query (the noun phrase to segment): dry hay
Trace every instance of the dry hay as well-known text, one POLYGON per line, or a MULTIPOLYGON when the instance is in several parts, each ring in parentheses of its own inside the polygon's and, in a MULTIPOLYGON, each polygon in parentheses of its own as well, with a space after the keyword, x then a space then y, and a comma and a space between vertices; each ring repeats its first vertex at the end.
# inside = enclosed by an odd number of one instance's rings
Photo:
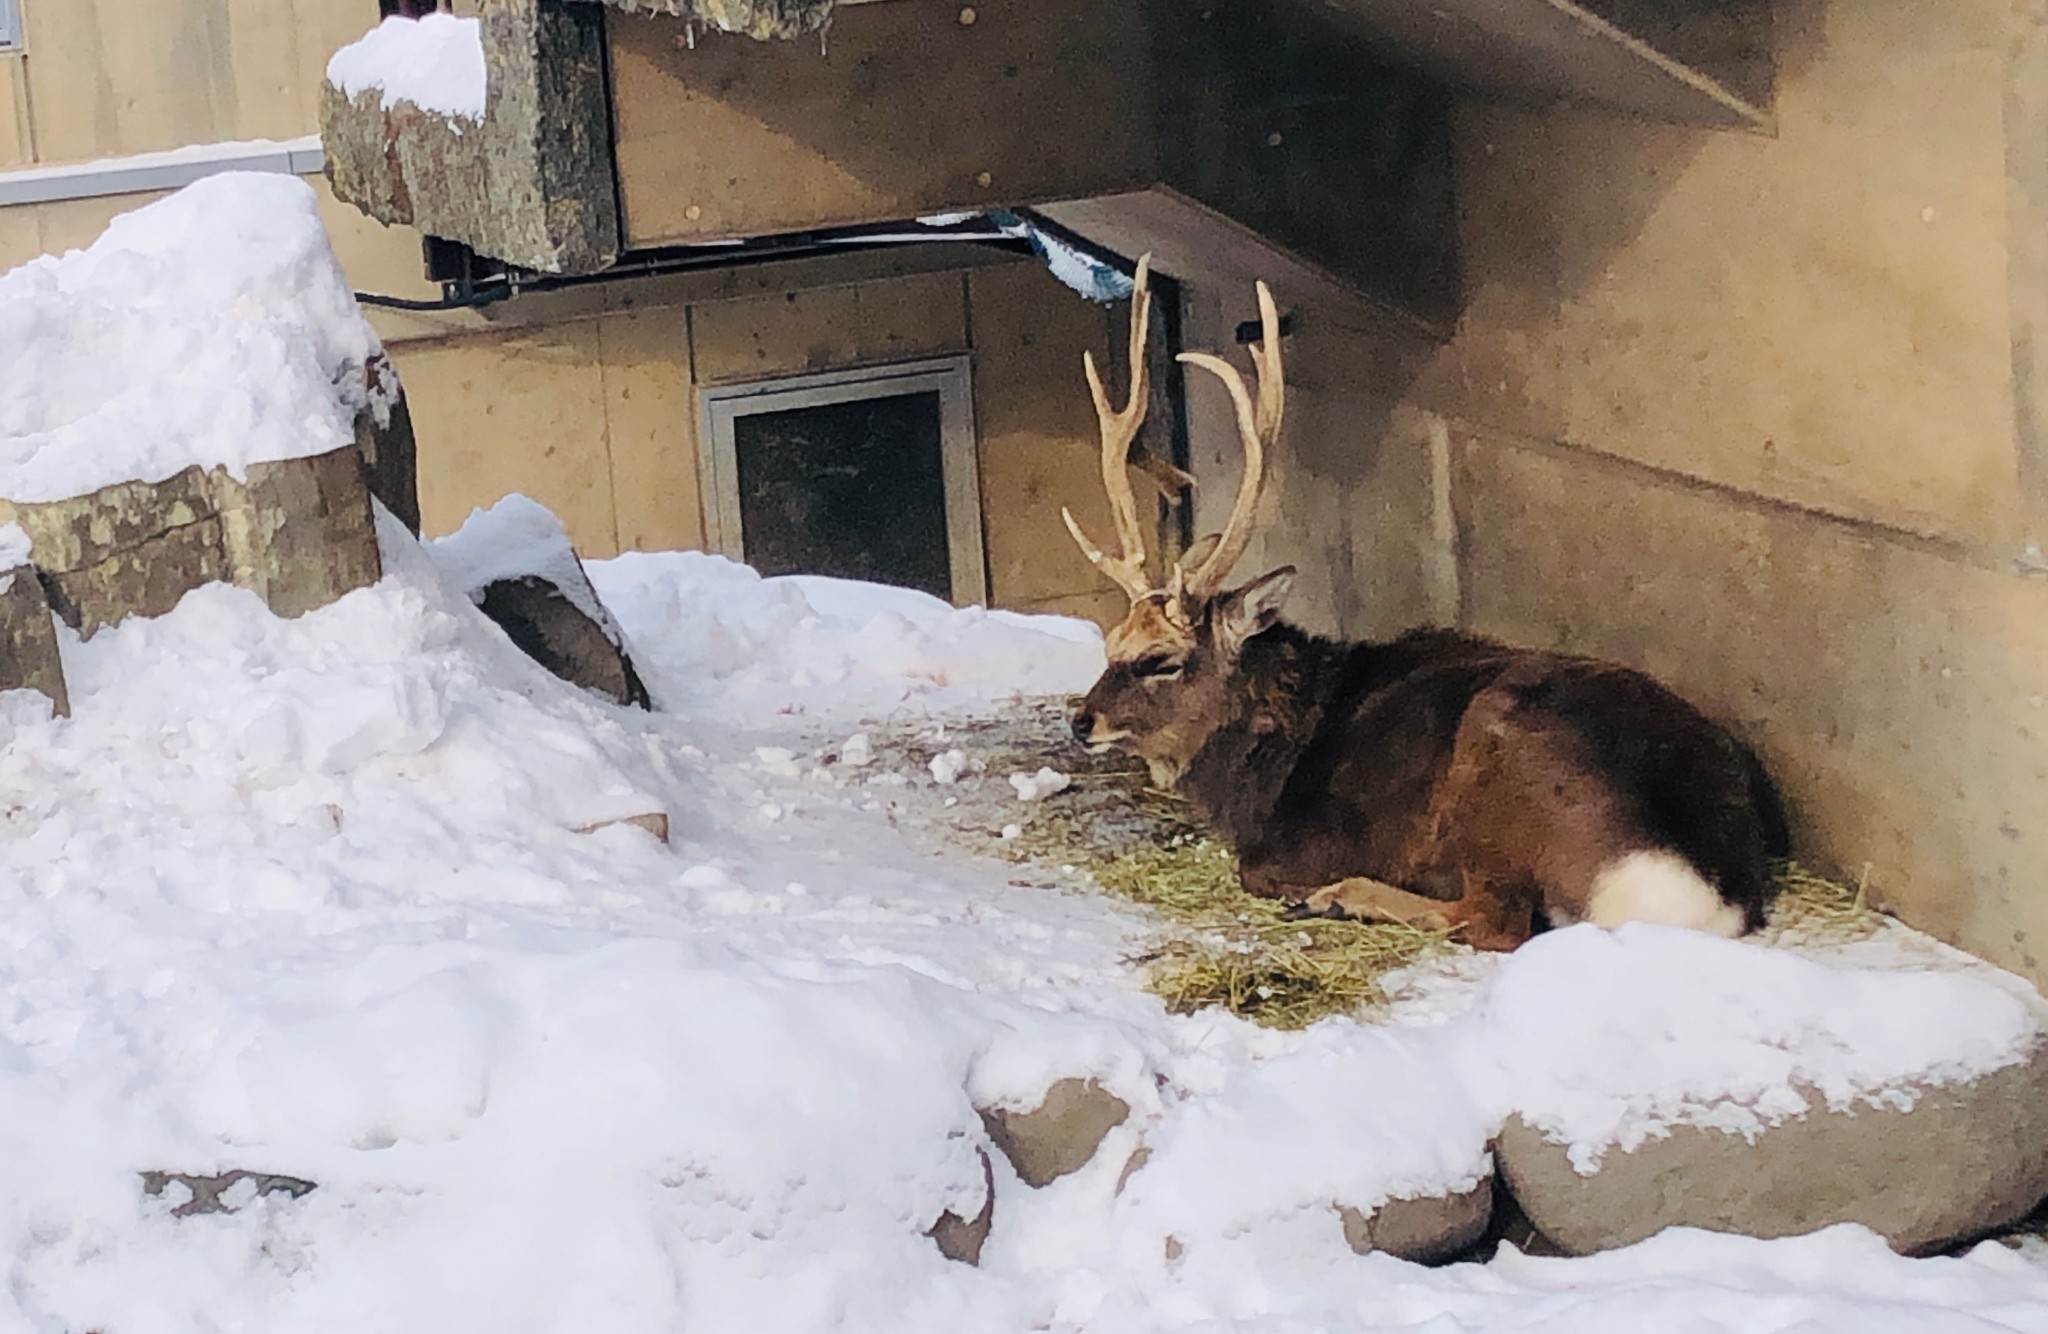
MULTIPOLYGON (((1089 755, 1068 740, 1069 699, 1017 700, 1007 714, 875 731, 873 741, 879 762, 916 775, 934 754, 958 746, 975 767, 955 785, 914 784, 905 794, 931 802, 931 824, 946 841, 1039 872, 1012 883, 1057 888, 1055 871, 1084 873, 1100 889, 1150 910, 1160 922, 1157 938, 1132 960, 1143 967, 1146 986, 1178 1014, 1215 1006, 1271 1028, 1298 1029, 1327 1016, 1368 1014, 1384 1004, 1388 973, 1465 949, 1443 933, 1388 923, 1282 918, 1283 904, 1249 895, 1239 887, 1234 856, 1202 832, 1183 798, 1150 787, 1143 764, 1123 755, 1089 755), (1019 803, 1006 776, 1049 766, 1070 776, 1068 790, 1032 804, 1019 803)), ((1788 861, 1774 868, 1780 890, 1762 940, 1790 945, 1836 944, 1868 937, 1888 920, 1864 903, 1864 894, 1788 861)))
POLYGON ((1890 919, 1868 904, 1867 881, 1853 888, 1822 876, 1794 861, 1784 861, 1773 868, 1779 890, 1760 936, 1766 943, 1803 946, 1843 944, 1865 939, 1882 929, 1890 919))
MULTIPOLYGON (((1443 934, 1401 925, 1320 919, 1284 921, 1282 904, 1245 893, 1238 884, 1235 857, 1200 831, 1184 799, 1150 787, 1143 764, 1122 755, 1089 755, 1067 740, 1068 699, 1018 700, 1013 714, 873 734, 877 758, 914 773, 935 753, 958 746, 979 765, 974 777, 939 791, 955 800, 932 817, 947 841, 1025 867, 1082 871, 1102 890, 1152 911, 1159 920, 1159 936, 1132 960, 1144 968, 1145 984, 1177 1014, 1215 1006, 1267 1026, 1294 1030, 1331 1015, 1360 1013, 1385 1002, 1381 979, 1391 971, 1458 948, 1443 934), (1068 790, 1027 806, 1017 802, 1006 775, 1050 766, 1071 776, 1068 790), (1002 838, 1004 825, 1016 825, 1014 837, 1002 838)), ((1056 884, 1045 877, 1015 883, 1056 884)))

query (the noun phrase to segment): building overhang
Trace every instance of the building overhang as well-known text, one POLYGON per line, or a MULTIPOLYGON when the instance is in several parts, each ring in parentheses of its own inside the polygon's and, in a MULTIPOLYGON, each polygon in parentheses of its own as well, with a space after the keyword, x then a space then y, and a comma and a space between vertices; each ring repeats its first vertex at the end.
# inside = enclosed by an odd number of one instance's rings
POLYGON ((977 0, 481 0, 490 104, 477 122, 325 89, 322 132, 336 192, 383 220, 408 223, 518 266, 552 274, 600 271, 625 250, 709 243, 963 211, 1036 206, 1085 234, 1106 217, 1213 216, 1423 329, 1446 330, 1459 308, 1451 185, 1451 106, 1459 96, 1573 102, 1662 121, 1768 131, 1769 18, 1766 0, 1141 0, 977 0), (812 41, 746 40, 811 34, 812 41))

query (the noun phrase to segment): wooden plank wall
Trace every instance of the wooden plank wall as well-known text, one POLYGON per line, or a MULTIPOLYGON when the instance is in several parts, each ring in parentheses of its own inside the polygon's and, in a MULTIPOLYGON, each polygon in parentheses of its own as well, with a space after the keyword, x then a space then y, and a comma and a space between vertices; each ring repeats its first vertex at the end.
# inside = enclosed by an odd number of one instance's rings
POLYGON ((1065 538, 1058 510, 1070 505, 1085 523, 1109 530, 1096 467, 1096 424, 1079 368, 1083 349, 1113 357, 1125 312, 1084 303, 1029 260, 880 275, 856 281, 829 282, 832 271, 856 272, 864 261, 809 268, 812 286, 754 291, 646 284, 609 290, 586 289, 552 318, 507 329, 393 343, 419 435, 422 508, 428 533, 450 532, 473 509, 517 489, 554 508, 585 555, 606 556, 620 550, 698 548, 704 543, 696 438, 696 387, 965 352, 974 359, 976 421, 991 595, 998 605, 1115 619, 1125 606, 1065 538))
POLYGON ((317 130, 317 92, 329 54, 378 23, 377 0, 23 0, 24 49, 0 60, 0 166, 82 161, 204 143, 303 136, 317 130))

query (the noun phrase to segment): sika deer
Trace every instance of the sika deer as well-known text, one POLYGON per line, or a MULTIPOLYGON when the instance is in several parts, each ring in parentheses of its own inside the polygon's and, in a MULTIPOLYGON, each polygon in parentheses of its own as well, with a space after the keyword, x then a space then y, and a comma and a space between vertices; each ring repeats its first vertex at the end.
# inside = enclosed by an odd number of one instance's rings
POLYGON ((1131 596, 1130 614, 1106 636, 1108 666, 1073 719, 1074 736, 1093 750, 1117 746, 1146 760, 1158 785, 1178 788, 1237 854, 1246 890, 1294 903, 1301 914, 1351 915, 1453 929, 1478 948, 1513 949, 1543 923, 1651 921, 1733 936, 1760 925, 1773 888, 1766 858, 1786 851, 1777 795, 1752 752, 1727 731, 1644 673, 1590 659, 1519 649, 1455 630, 1415 629, 1389 642, 1346 644, 1311 635, 1279 619, 1295 570, 1284 566, 1231 590, 1221 585, 1246 548, 1267 452, 1280 435, 1284 390, 1275 305, 1263 282, 1257 285, 1264 337, 1254 349, 1256 401, 1235 368, 1210 354, 1182 353, 1181 360, 1216 375, 1231 395, 1246 460, 1235 503, 1222 532, 1195 544, 1160 588, 1146 577, 1143 533, 1127 467, 1147 401, 1148 263, 1140 261, 1130 327, 1131 394, 1122 410, 1112 410, 1091 356, 1084 365, 1102 428, 1102 469, 1120 549, 1105 554, 1065 512, 1066 525, 1089 559, 1131 596))

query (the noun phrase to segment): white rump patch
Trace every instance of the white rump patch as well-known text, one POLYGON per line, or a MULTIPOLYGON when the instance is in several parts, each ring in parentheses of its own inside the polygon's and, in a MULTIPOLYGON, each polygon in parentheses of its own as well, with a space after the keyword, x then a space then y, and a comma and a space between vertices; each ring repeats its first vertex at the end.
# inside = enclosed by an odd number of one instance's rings
POLYGON ((1588 907, 1587 921, 1608 929, 1626 922, 1639 922, 1687 928, 1731 938, 1741 934, 1745 925, 1742 909, 1725 901, 1686 859, 1673 852, 1658 850, 1632 852, 1607 865, 1596 875, 1588 907))

